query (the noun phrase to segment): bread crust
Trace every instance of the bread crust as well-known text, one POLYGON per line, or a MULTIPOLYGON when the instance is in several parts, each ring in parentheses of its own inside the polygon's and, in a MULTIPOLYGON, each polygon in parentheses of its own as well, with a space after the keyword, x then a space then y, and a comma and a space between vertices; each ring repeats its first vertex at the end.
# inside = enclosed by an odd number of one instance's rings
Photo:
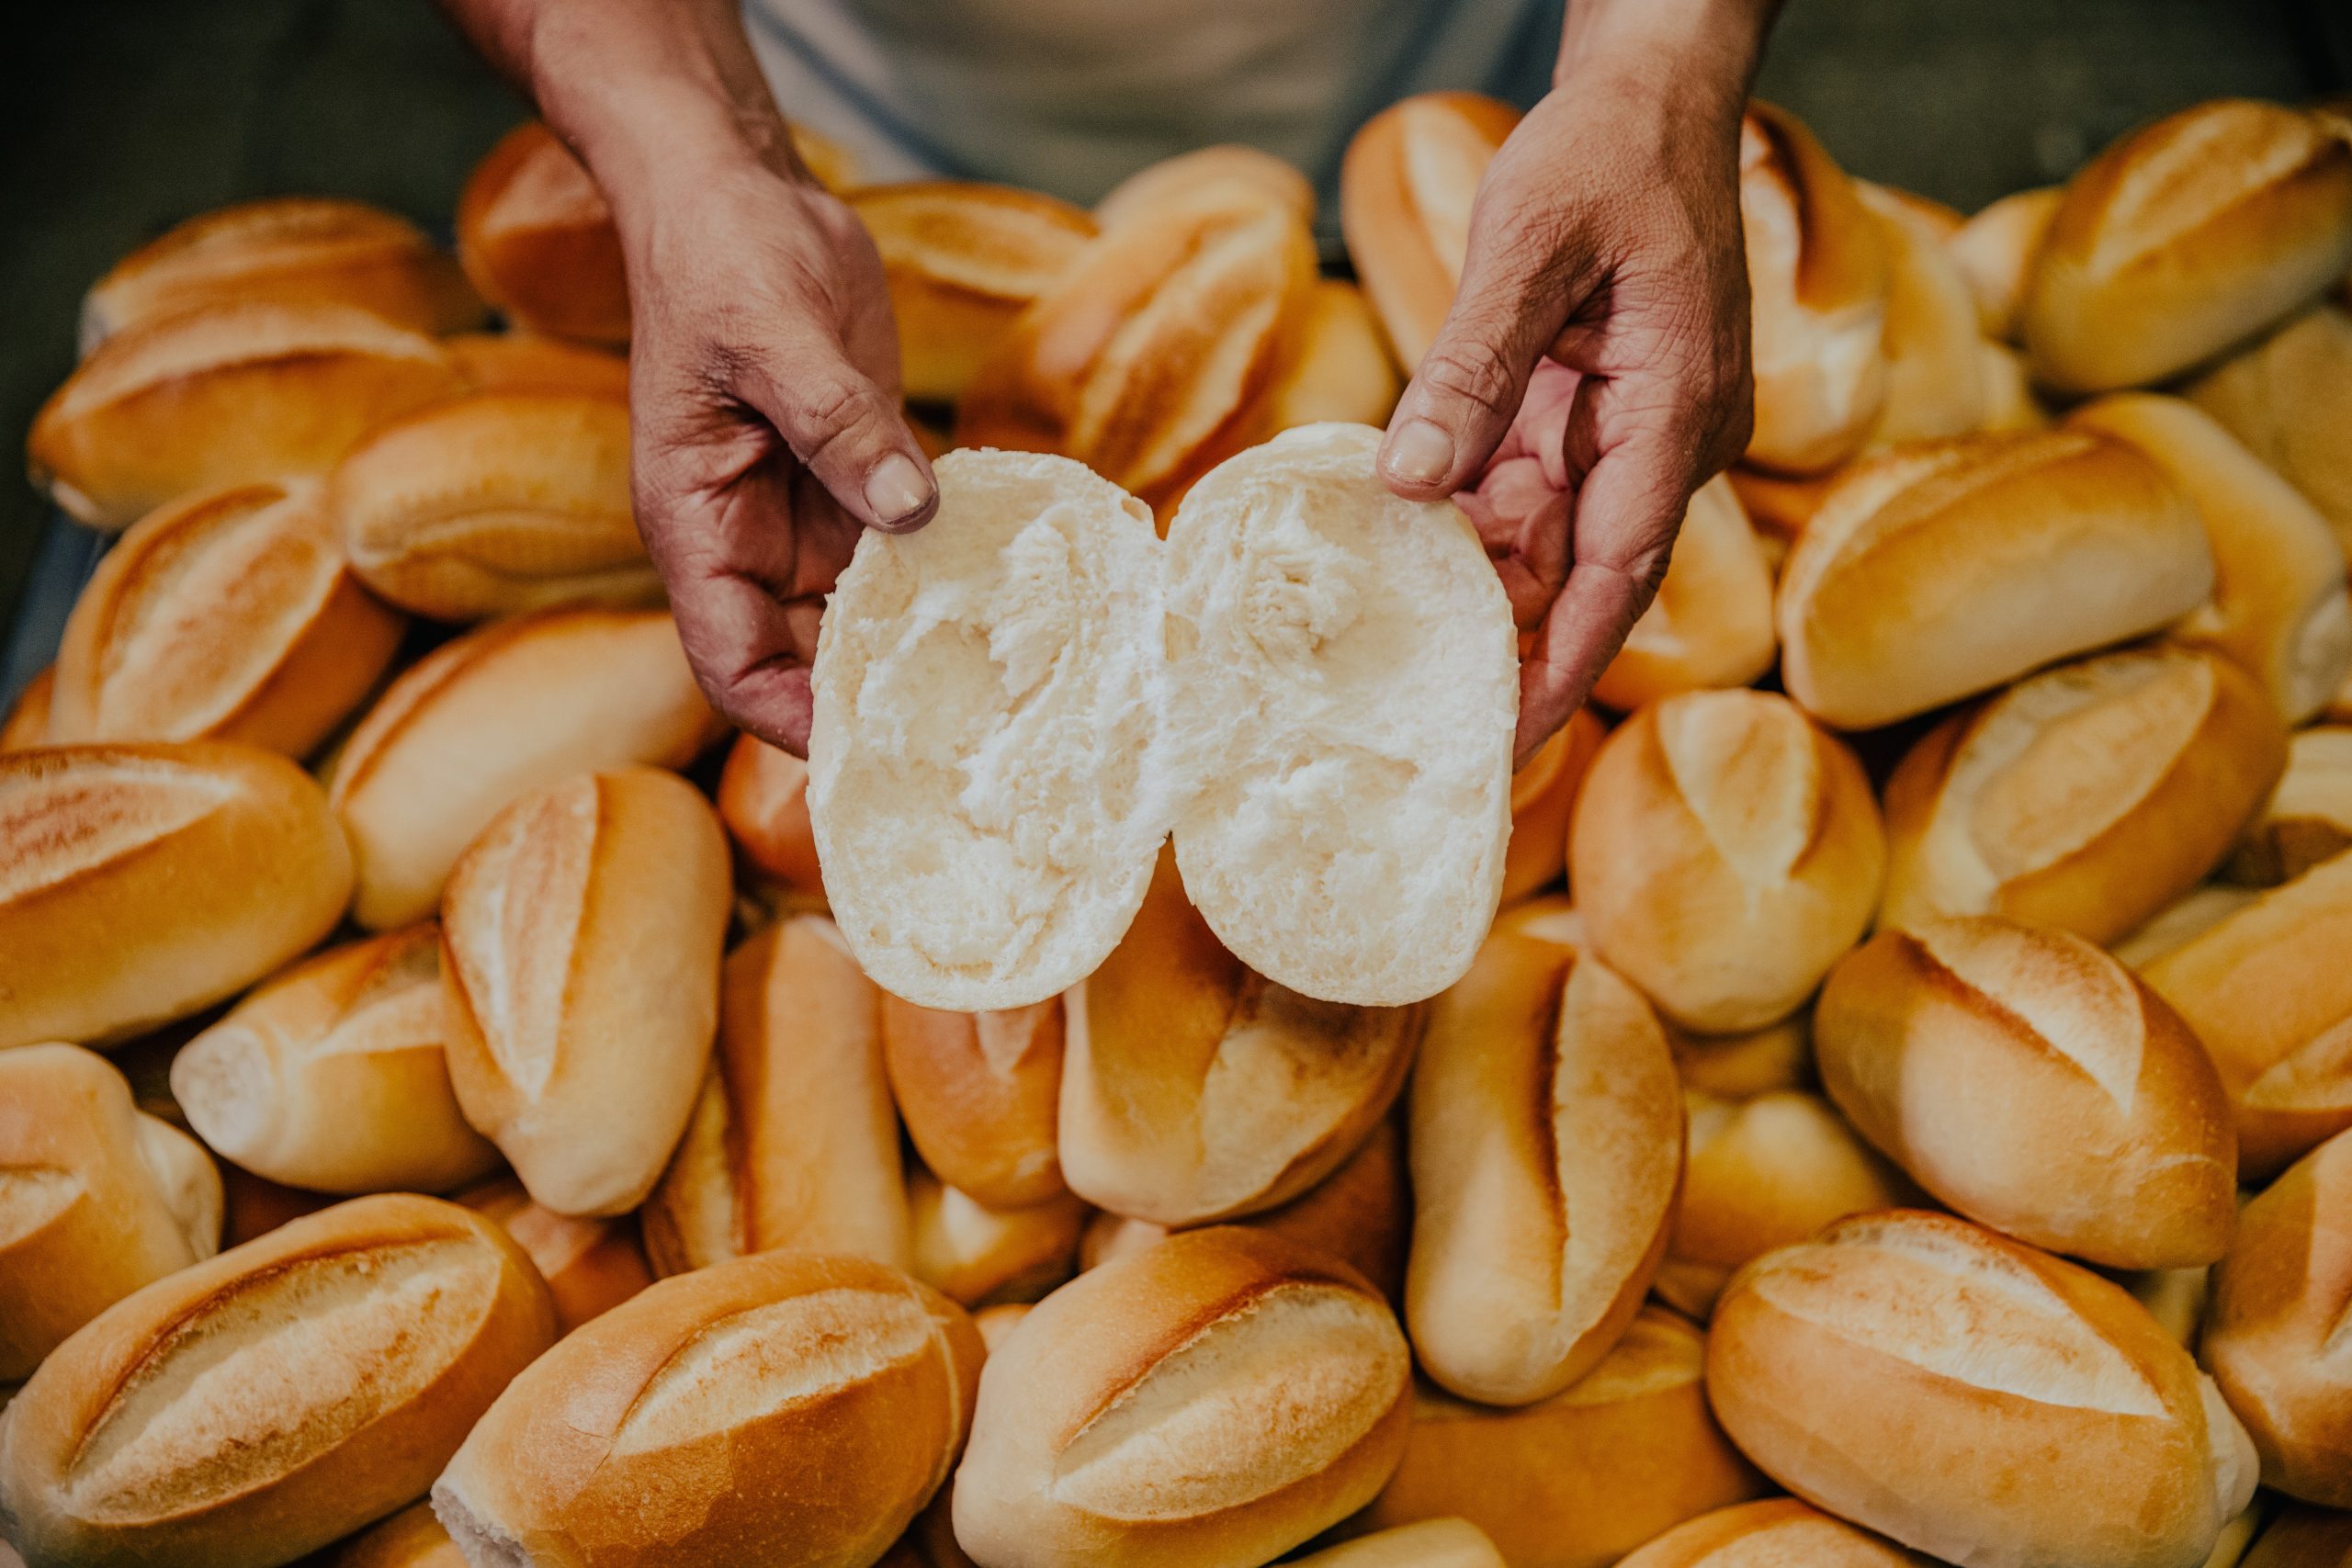
POLYGON ((458 258, 476 290, 516 323, 531 331, 598 344, 625 344, 630 337, 630 308, 624 264, 610 209, 590 174, 542 122, 532 120, 516 127, 493 146, 471 173, 459 197, 456 219, 458 258))
POLYGON ((1519 110, 1498 100, 1472 93, 1441 92, 1403 99, 1365 122, 1350 142, 1340 174, 1341 220, 1347 246, 1398 364, 1409 374, 1418 368, 1451 306, 1464 258, 1470 203, 1487 164, 1518 121, 1519 110))

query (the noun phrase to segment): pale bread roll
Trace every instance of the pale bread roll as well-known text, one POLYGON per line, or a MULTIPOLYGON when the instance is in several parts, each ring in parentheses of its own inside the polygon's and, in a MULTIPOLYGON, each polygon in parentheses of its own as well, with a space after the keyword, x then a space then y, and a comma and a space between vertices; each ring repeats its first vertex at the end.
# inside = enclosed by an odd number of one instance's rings
POLYGON ((1306 305, 1295 356, 1272 387, 1267 418, 1272 433, 1317 423, 1337 422, 1385 426, 1404 386, 1384 340, 1378 321, 1360 287, 1344 279, 1319 277, 1306 305))
POLYGON ((2171 1338, 2194 1350, 2210 1294, 2210 1267, 2133 1271, 2108 1270, 2109 1274, 2140 1302, 2171 1338))
POLYGON ((585 167, 545 125, 536 120, 522 124, 498 141, 470 173, 455 213, 458 260, 476 290, 520 327, 563 337, 619 345, 630 338, 630 312, 624 263, 610 209, 585 167))
POLYGON ((1791 1498, 1774 1498, 1721 1509, 1678 1526, 1621 1561, 1620 1568, 1935 1568, 1928 1559, 1791 1498))
POLYGON ((2233 663, 2210 651, 2161 644, 2109 653, 2043 671, 1941 723, 1910 749, 1890 779, 1884 798, 1890 853, 1881 926, 1900 927, 1938 915, 1996 913, 2070 931, 2095 942, 2110 942, 2138 927, 2193 886, 2218 863, 2283 772, 2286 739, 2267 694, 2233 663))
POLYGON ((322 953, 265 982, 175 1054, 171 1067, 171 1090, 192 1127, 216 1153, 275 1182, 329 1192, 440 1191, 481 1178, 498 1165, 498 1151, 465 1122, 451 1087, 446 1058, 438 927, 430 922, 322 953))
POLYGON ((1409 1421, 1410 1355, 1386 1303, 1352 1270, 1287 1239, 1227 1225, 1176 1235, 1145 1251, 1091 1270, 1030 1311, 989 1358, 954 1494, 954 1535, 980 1568, 1255 1568, 1369 1503, 1398 1462, 1409 1421))
POLYGON ((1582 707, 1513 774, 1510 792, 1511 831, 1506 852, 1501 899, 1508 906, 1558 882, 1565 875, 1567 833, 1575 802, 1591 761, 1606 733, 1606 725, 1588 707, 1582 707))
POLYGON ((1886 364, 1883 399, 1865 445, 1871 448, 1964 435, 1984 428, 1990 407, 1976 299, 1937 225, 1920 213, 1904 195, 1867 181, 1855 181, 1856 191, 1871 219, 1877 223, 1887 261, 1888 288, 1883 341, 1886 364))
POLYGON ((557 1568, 593 1561, 603 1568, 832 1568, 877 1561, 947 1476, 967 1426, 983 1348, 968 1316, 935 1292, 872 1260, 785 1252, 739 1259, 661 1282, 566 1337, 515 1380, 470 1433, 433 1489, 434 1510, 473 1562, 508 1568, 557 1568))
POLYGON ((1961 1568, 2014 1568, 2063 1562, 2080 1568, 2197 1568, 2255 1488, 2254 1450, 2211 1381, 2129 1294, 2094 1274, 1947 1215, 1894 1210, 1838 1222, 1808 1242, 1767 1254, 1736 1274, 1716 1307, 1707 1348, 1708 1392, 1718 1417, 1748 1457, 1805 1501, 1961 1568))
POLYGON ((715 803, 729 836, 744 861, 793 891, 823 897, 822 871, 817 856, 807 798, 809 770, 806 761, 746 733, 738 736, 730 750, 718 784, 715 803))
POLYGON ((1407 97, 1364 122, 1349 144, 1340 175, 1341 220, 1347 248, 1397 361, 1408 375, 1418 367, 1452 305, 1466 253, 1472 204, 1487 167, 1519 119, 1519 111, 1509 104, 1471 93, 1442 92, 1407 97))
POLYGON ((1504 1568, 1504 1560, 1486 1533, 1464 1518, 1440 1518, 1393 1527, 1291 1561, 1304 1568, 1504 1568))
POLYGON ((1645 993, 1670 1021, 1695 1032, 1726 1032, 1758 1029, 1794 1011, 1866 929, 1880 889, 1886 845, 1868 782, 1852 753, 1778 694, 1736 690, 1686 693, 1637 712, 1602 744, 1579 797, 1570 838, 1570 881, 1599 953, 1645 993))
POLYGON ((2290 481, 2327 518, 2341 548, 2352 556, 2352 445, 2345 435, 2352 424, 2352 310, 2332 301, 2320 305, 2187 386, 2184 394, 2215 417, 2255 454, 2290 481))
POLYGON ((1089 1209, 1070 1193, 1019 1208, 992 1207, 942 1183, 926 1170, 910 1172, 904 1200, 909 1218, 910 1273, 957 1303, 973 1308, 1010 1302, 1035 1302, 1072 1276, 1089 1209))
MULTIPOLYGON (((985 1307, 971 1315, 989 1352, 993 1353, 1019 1323, 1033 1310, 1034 1303, 1017 1303, 985 1307)), ((948 1537, 952 1540, 952 1520, 948 1537)))
POLYGON ((1775 610, 1790 694, 1826 722, 1849 730, 1883 725, 1996 686, 2056 660, 2156 630, 2198 608, 2215 582, 2213 554, 2194 506, 2157 464, 2131 446, 2085 430, 1978 437, 1900 450, 1853 466, 1824 497, 1781 570, 1775 610))
POLYGON ((1600 1363, 1632 1323, 1665 1250, 1683 1161, 1683 1112, 1666 1035, 1640 994, 1587 951, 1524 935, 1491 935, 1467 975, 1436 1000, 1412 1087, 1409 1145, 1416 1210, 1406 1296, 1408 1321, 1421 1370, 1453 1393, 1491 1404, 1525 1405, 1560 1392, 1600 1363))
POLYGON ((132 525, 101 560, 69 615, 60 647, 46 739, 51 744, 103 740, 236 740, 300 758, 311 752, 368 695, 395 655, 406 621, 363 589, 342 558, 319 484, 288 479, 202 492, 160 508, 132 525))
POLYGON ((2320 1509, 2305 1506, 2287 1507, 2267 1526, 2241 1560, 2241 1568, 2342 1568, 2352 1562, 2352 1514, 2320 1509))
POLYGON ((492 820, 453 868, 443 908, 442 971, 448 1075, 468 1121, 498 1145, 536 1201, 561 1213, 614 1215, 637 1207, 653 1188, 692 1113, 717 1025, 721 951, 730 903, 724 835, 707 804, 683 779, 647 767, 577 776, 518 799, 492 820))
POLYGON ((1231 143, 1207 146, 1154 162, 1125 179, 1093 205, 1094 221, 1106 228, 1149 219, 1167 207, 1187 201, 1204 191, 1216 191, 1223 199, 1254 203, 1292 212, 1303 223, 1313 224, 1317 205, 1314 187, 1306 175, 1287 161, 1252 146, 1231 143))
POLYGON ((881 1046, 893 1096, 910 1139, 927 1166, 945 1182, 982 1202, 1009 1207, 1042 1202, 1067 1190, 1061 1172, 1057 1132, 1066 1038, 1064 1005, 1059 998, 1008 1011, 960 1014, 922 1009, 885 993, 881 1001, 881 1046))
POLYGON ((127 1079, 104 1059, 76 1046, 49 1043, 0 1052, 0 1385, 27 1378, 54 1347, 114 1303, 156 1280, 212 1256, 220 1245, 222 1183, 209 1158, 187 1134, 136 1109, 127 1079))
POLYGON ((721 976, 717 1045, 684 1133, 639 1218, 656 1270, 668 1275, 777 1247, 865 1258, 903 1269, 910 1259, 909 1214, 894 1116, 879 1037, 879 993, 858 969, 829 920, 799 915, 758 933, 728 955, 721 976))
POLYGON ((1593 701, 1623 712, 1687 690, 1749 685, 1770 670, 1778 649, 1773 619, 1773 578, 1753 528, 1729 479, 1719 475, 1701 487, 1690 500, 1667 571, 1658 591, 1592 689, 1593 701))
POLYGON ((628 387, 628 362, 624 355, 525 331, 458 334, 443 342, 471 389, 477 393, 584 394, 626 400, 628 387))
POLYGON ((508 1381, 550 1344, 554 1325, 546 1290, 523 1253, 492 1222, 458 1206, 413 1195, 384 1195, 343 1202, 165 1278, 115 1304, 53 1352, 9 1405, 0 1429, 0 1512, 32 1567, 126 1568, 161 1562, 189 1568, 288 1562, 417 1499, 508 1381))
POLYGON ((1968 285, 1977 306, 1980 328, 1986 337, 2010 344, 2019 339, 2024 297, 2042 241, 2063 197, 2059 186, 2044 186, 2020 191, 1996 199, 1967 220, 1962 228, 1946 242, 1948 250, 1968 285))
POLYGON ((469 1568, 462 1553, 433 1514, 429 1503, 420 1500, 341 1544, 331 1559, 332 1568, 469 1568))
POLYGON ((631 1297, 651 1283, 652 1275, 633 1225, 626 1219, 585 1219, 560 1214, 533 1201, 519 1181, 507 1175, 458 1194, 455 1200, 495 1220, 525 1251, 549 1287, 559 1337, 631 1297))
POLYGON ((473 837, 512 799, 579 772, 638 762, 683 767, 724 732, 695 684, 667 614, 578 608, 497 623, 447 642, 402 673, 365 715, 334 761, 328 794, 351 843, 359 878, 352 915, 362 926, 383 931, 432 914, 450 868, 473 837))
POLYGON ((2258 889, 2217 883, 2199 886, 2163 909, 2127 936, 2109 944, 2109 949, 2119 959, 2135 970, 2145 970, 2153 962, 2190 941, 2259 897, 2258 889))
POLYGON ((53 663, 34 673, 15 697, 0 725, 0 752, 26 750, 47 743, 54 687, 55 672, 53 663))
POLYGON ((1261 977, 1222 946, 1186 899, 1172 854, 1163 851, 1143 905, 1118 948, 1067 994, 1067 1049, 1060 1077, 1058 1138, 1063 1178, 1079 1196, 1106 1211, 1175 1227, 1212 1223, 1276 1207, 1305 1192, 1341 1164, 1387 1111, 1402 1089, 1425 1022, 1419 1006, 1371 1009, 1315 1000, 1261 977))
POLYGON ((1922 921, 1905 931, 1882 932, 1833 970, 1814 1014, 1815 1049, 1825 1089, 1859 1131, 1936 1197, 1973 1220, 2032 1244, 2118 1269, 2180 1269, 2215 1262, 2227 1247, 2235 1217, 2236 1145, 2227 1095, 2202 1047, 2177 1013, 2124 964, 2068 932, 1985 916, 1922 921))
POLYGON ((109 1044, 221 1000, 312 947, 340 920, 352 895, 351 854, 316 784, 288 760, 249 747, 216 741, 48 748, 0 754, 0 1049, 53 1038, 109 1044))
POLYGON ((2299 731, 2290 738, 2287 767, 2274 793, 2247 829, 2224 868, 2231 882, 2265 887, 2289 881, 2352 845, 2352 727, 2327 725, 2299 731))

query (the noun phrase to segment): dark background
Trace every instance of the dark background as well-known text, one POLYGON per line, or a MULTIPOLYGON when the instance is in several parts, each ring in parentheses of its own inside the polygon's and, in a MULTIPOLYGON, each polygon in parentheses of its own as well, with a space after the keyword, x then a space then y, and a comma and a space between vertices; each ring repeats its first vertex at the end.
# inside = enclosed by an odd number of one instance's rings
MULTIPOLYGON (((313 192, 364 197, 444 230, 467 169, 524 107, 457 39, 426 0, 84 0, 28 7, 0 43, 0 445, 16 451, 39 401, 70 368, 80 293, 114 258, 176 220, 228 201, 266 194, 313 192)), ((1800 113, 1850 170, 1972 209, 2003 192, 2059 177, 2130 125, 2205 97, 2233 93, 2293 99, 2343 90, 2352 75, 2352 0, 1787 0, 1758 91, 1800 113)), ((45 509, 27 485, 0 479, 0 626, 14 613, 45 509)))

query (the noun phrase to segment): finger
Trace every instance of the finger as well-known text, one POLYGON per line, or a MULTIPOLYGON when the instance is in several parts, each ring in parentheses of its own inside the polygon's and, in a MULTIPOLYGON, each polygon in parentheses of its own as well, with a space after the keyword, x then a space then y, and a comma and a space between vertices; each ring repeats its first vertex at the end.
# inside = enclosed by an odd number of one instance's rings
POLYGON ((845 513, 863 525, 890 532, 909 532, 926 524, 937 508, 937 484, 896 400, 850 361, 842 345, 817 333, 797 331, 775 346, 742 359, 732 367, 730 390, 772 423, 797 458, 812 472, 845 513))
POLYGON ((1569 720, 1622 645, 1652 592, 1633 572, 1598 561, 1575 565, 1544 621, 1533 648, 1521 663, 1520 712, 1515 742, 1515 766, 1524 766, 1537 750, 1569 720))
POLYGON ((1476 528, 1505 589, 1517 625, 1523 630, 1538 626, 1561 590, 1567 567, 1567 540, 1572 504, 1571 495, 1544 482, 1534 459, 1514 459, 1495 468, 1477 491, 1464 491, 1455 500, 1476 528))

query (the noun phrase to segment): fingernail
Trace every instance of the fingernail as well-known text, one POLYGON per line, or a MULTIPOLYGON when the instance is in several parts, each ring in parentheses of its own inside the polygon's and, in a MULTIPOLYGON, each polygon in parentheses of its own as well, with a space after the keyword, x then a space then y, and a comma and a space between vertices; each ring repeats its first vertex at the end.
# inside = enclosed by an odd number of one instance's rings
POLYGON ((1453 465, 1454 450, 1453 440, 1443 429, 1428 420, 1417 418, 1408 421, 1393 434, 1386 449, 1385 467, 1393 477, 1410 483, 1426 484, 1438 483, 1446 478, 1453 465))
POLYGON ((877 464, 870 473, 865 488, 865 499, 876 523, 887 527, 905 523, 922 511, 933 500, 933 490, 915 462, 902 454, 891 454, 877 464))

